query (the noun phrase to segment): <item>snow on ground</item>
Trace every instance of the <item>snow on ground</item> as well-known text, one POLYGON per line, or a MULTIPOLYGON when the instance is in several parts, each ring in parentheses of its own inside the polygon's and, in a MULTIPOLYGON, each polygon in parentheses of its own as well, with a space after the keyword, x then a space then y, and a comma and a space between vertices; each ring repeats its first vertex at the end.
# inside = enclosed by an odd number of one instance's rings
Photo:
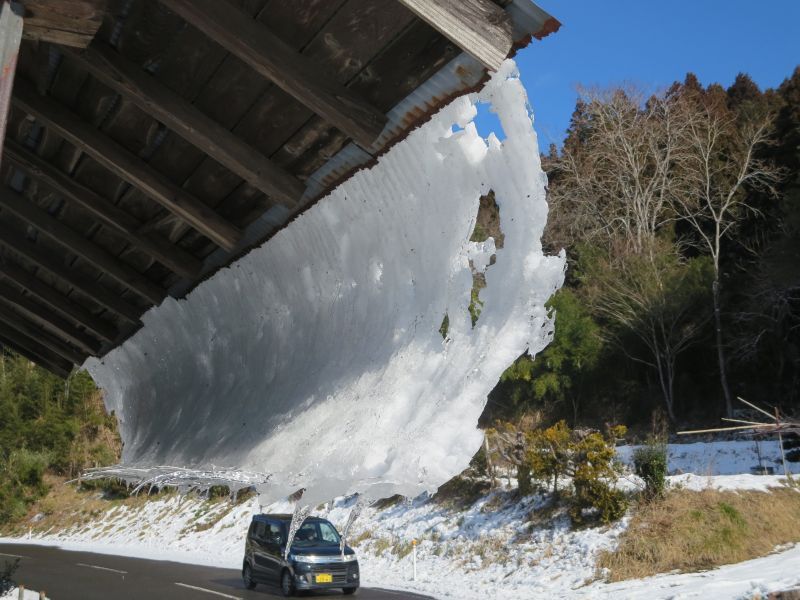
MULTIPOLYGON (((549 513, 543 495, 516 501, 510 488, 491 491, 464 509, 432 501, 425 495, 388 506, 366 508, 353 527, 350 539, 359 553, 363 585, 416 591, 440 598, 491 598, 512 599, 542 597, 597 598, 751 598, 756 594, 800 585, 800 545, 767 557, 702 573, 666 575, 609 585, 597 580, 595 561, 598 551, 612 548, 628 523, 625 519, 611 526, 572 531, 566 516, 549 513), (412 581, 413 563, 412 540, 417 540, 417 581, 412 581)), ((33 543, 55 544, 68 549, 240 568, 245 534, 253 512, 292 512, 288 501, 260 507, 256 497, 233 507, 227 502, 209 502, 193 496, 168 496, 134 507, 116 506, 89 522, 75 525, 63 531, 49 531, 33 535, 33 543)), ((745 445, 731 441, 691 448, 671 448, 671 456, 697 472, 670 476, 670 483, 692 489, 712 488, 765 490, 782 484, 780 476, 732 475, 706 475, 708 463, 729 470, 732 462, 749 471, 752 460, 745 445)), ((314 514, 326 516, 342 529, 355 499, 342 497, 331 504, 318 507, 314 514)))
MULTIPOLYGON (((19 588, 14 588, 8 592, 0 597, 0 600, 19 600, 19 588)), ((28 590, 24 590, 24 600, 39 600, 40 598, 39 592, 28 590)))
POLYGON ((800 545, 796 545, 780 552, 764 557, 707 571, 695 573, 662 575, 636 580, 625 581, 609 585, 593 586, 575 597, 596 598, 624 598, 628 600, 654 600, 660 598, 675 600, 694 598, 711 599, 744 598, 753 600, 764 597, 768 593, 796 588, 800 583, 800 545))
MULTIPOLYGON (((780 446, 777 440, 738 440, 736 441, 701 442, 668 445, 668 466, 671 474, 692 473, 699 475, 729 475, 750 473, 753 467, 772 467, 775 474, 783 474, 783 467, 780 446)), ((632 455, 637 446, 622 446, 617 448, 617 454, 622 461, 628 464, 632 463, 632 455)), ((786 463, 793 473, 800 473, 800 463, 786 463)))

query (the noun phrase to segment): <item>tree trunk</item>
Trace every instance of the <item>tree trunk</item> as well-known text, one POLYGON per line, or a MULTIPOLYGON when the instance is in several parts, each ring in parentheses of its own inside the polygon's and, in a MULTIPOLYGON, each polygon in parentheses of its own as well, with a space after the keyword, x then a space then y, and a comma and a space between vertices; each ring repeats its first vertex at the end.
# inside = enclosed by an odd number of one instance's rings
POLYGON ((653 333, 652 340, 652 347, 659 378, 659 382, 670 422, 675 424, 675 417, 673 407, 672 387, 671 372, 665 372, 668 368, 668 358, 662 355, 659 349, 657 336, 653 333))
POLYGON ((674 424, 676 419, 674 414, 673 407, 672 389, 671 381, 668 381, 668 376, 664 372, 664 368, 661 357, 657 355, 657 364, 660 384, 670 422, 674 424))
POLYGON ((580 403, 580 399, 577 393, 573 393, 571 400, 573 411, 573 428, 578 426, 578 416, 580 403))
POLYGON ((712 286, 712 291, 714 311, 715 331, 720 381, 722 388, 724 398, 726 414, 729 418, 733 416, 733 408, 730 391, 728 385, 725 354, 723 344, 720 303, 720 295, 718 274, 716 274, 712 286))
POLYGON ((518 464, 517 467, 518 492, 520 497, 524 497, 530 495, 533 491, 531 473, 530 467, 524 464, 518 464))
POLYGON ((487 470, 489 474, 492 488, 496 487, 496 479, 494 466, 491 460, 490 450, 489 446, 488 437, 485 433, 484 436, 484 448, 486 459, 487 466, 487 470))

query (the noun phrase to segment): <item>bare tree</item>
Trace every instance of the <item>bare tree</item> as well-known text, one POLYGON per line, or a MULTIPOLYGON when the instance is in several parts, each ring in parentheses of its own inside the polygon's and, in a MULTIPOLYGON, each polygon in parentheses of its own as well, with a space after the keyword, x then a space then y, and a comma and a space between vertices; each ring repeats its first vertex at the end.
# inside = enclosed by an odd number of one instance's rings
POLYGON ((598 304, 610 320, 632 328, 649 349, 653 359, 646 361, 657 369, 666 401, 671 414, 674 350, 680 351, 697 333, 677 327, 688 320, 681 311, 658 315, 654 322, 649 311, 658 297, 661 258, 652 253, 659 247, 658 238, 672 236, 666 225, 681 219, 690 225, 695 233, 689 241, 710 257, 713 272, 710 280, 717 356, 726 411, 732 411, 731 395, 728 385, 721 309, 720 276, 722 243, 751 208, 747 196, 753 190, 773 192, 781 173, 758 155, 760 148, 771 141, 773 115, 754 111, 738 117, 727 108, 724 96, 705 95, 678 87, 665 94, 647 97, 635 89, 582 92, 581 101, 573 121, 573 143, 566 143, 561 156, 548 158, 552 183, 550 193, 552 219, 546 234, 548 244, 569 246, 572 240, 599 242, 619 271, 620 279, 609 278, 604 300, 598 304), (626 276, 626 269, 635 264, 641 282, 626 276))
POLYGON ((575 125, 580 131, 581 143, 574 146, 566 145, 560 157, 552 163, 551 174, 554 183, 550 191, 552 222, 550 235, 562 241, 566 238, 607 241, 623 239, 631 250, 638 253, 649 247, 650 240, 663 225, 674 218, 671 201, 676 189, 673 171, 685 152, 684 124, 676 113, 677 99, 660 95, 647 98, 641 91, 631 88, 626 90, 582 91, 582 110, 575 125))
POLYGON ((658 239, 665 226, 676 219, 674 196, 684 189, 678 173, 690 150, 685 130, 687 125, 680 97, 666 94, 646 96, 640 89, 628 89, 582 91, 580 107, 573 125, 581 142, 566 145, 560 157, 551 160, 551 223, 548 241, 575 239, 599 243, 604 255, 589 267, 594 288, 590 293, 595 312, 611 324, 609 339, 633 360, 651 366, 656 372, 667 412, 674 422, 674 382, 677 357, 695 340, 703 318, 690 313, 697 305, 681 285, 690 272, 673 244, 658 239), (632 336, 642 345, 635 349, 629 347, 632 336))
POLYGON ((780 180, 781 174, 777 168, 760 158, 757 153, 761 147, 771 142, 774 115, 767 113, 742 123, 722 106, 702 103, 686 97, 681 103, 681 119, 686 125, 681 132, 687 152, 682 156, 680 172, 675 181, 684 189, 672 196, 675 210, 694 229, 696 244, 710 255, 713 267, 712 294, 717 356, 726 412, 731 415, 733 408, 728 382, 722 325, 720 291, 720 262, 724 241, 748 212, 755 210, 748 202, 748 190, 761 190, 776 194, 774 184, 780 180))
POLYGON ((674 406, 675 402, 674 385, 677 359, 695 340, 707 319, 699 308, 707 279, 706 260, 685 261, 671 244, 653 239, 650 247, 640 253, 618 252, 612 259, 590 266, 596 289, 592 299, 596 312, 606 318, 612 326, 609 332, 610 341, 616 344, 630 359, 651 367, 656 371, 666 410, 671 421, 675 422, 674 406), (641 343, 646 352, 634 352, 629 343, 631 335, 641 343))

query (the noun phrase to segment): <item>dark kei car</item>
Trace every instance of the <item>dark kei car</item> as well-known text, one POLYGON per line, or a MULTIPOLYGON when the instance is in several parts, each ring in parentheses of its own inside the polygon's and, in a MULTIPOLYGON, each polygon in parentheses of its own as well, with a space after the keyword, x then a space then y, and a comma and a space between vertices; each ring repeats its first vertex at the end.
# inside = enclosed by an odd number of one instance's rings
POLYGON ((288 514, 263 514, 254 516, 248 531, 242 573, 244 584, 249 589, 253 589, 257 583, 278 583, 285 596, 292 596, 298 590, 341 588, 345 594, 354 594, 359 586, 359 567, 354 551, 346 545, 343 557, 340 548, 340 535, 330 522, 322 518, 308 517, 296 533, 286 559, 286 543, 292 515, 288 514))

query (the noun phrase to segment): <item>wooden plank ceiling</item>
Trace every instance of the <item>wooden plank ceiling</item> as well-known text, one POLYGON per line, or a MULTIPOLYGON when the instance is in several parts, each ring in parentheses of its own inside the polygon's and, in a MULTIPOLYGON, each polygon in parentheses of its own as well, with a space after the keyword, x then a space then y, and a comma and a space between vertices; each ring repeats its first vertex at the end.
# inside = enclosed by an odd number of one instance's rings
POLYGON ((198 282, 204 259, 220 248, 233 255, 246 227, 275 205, 298 210, 308 177, 351 140, 366 150, 385 126, 385 113, 462 51, 457 43, 491 67, 511 50, 510 27, 501 3, 484 0, 391 0, 64 0, 25 3, 26 18, 0 172, 0 342, 63 376, 90 355, 101 356, 141 327, 140 316, 183 281, 185 290, 198 282), (58 23, 47 23, 45 4, 62 8, 51 13, 58 23), (492 25, 482 31, 482 19, 492 25))

